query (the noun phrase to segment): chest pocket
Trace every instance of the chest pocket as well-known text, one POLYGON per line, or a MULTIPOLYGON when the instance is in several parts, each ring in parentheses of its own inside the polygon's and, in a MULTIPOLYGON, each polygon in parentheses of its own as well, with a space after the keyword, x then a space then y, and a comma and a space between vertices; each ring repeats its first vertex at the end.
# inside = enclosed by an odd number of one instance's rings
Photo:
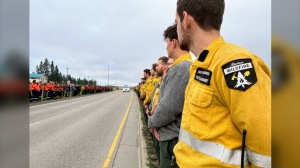
POLYGON ((189 115, 190 130, 194 133, 195 136, 199 138, 204 139, 210 134, 211 126, 211 122, 213 107, 212 101, 213 97, 214 91, 213 89, 206 86, 203 86, 203 84, 198 83, 194 83, 196 84, 192 87, 192 94, 190 95, 189 102, 190 117, 189 115))

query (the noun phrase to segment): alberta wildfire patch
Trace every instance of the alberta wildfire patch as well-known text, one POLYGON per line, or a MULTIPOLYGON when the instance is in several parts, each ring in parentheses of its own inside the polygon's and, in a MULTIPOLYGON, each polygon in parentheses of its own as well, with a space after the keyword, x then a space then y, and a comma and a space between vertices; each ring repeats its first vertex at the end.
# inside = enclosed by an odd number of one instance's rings
POLYGON ((248 89, 257 82, 257 79, 254 67, 253 68, 252 60, 250 59, 240 59, 236 60, 229 62, 222 66, 223 73, 228 87, 232 89, 238 90, 245 91, 248 89))

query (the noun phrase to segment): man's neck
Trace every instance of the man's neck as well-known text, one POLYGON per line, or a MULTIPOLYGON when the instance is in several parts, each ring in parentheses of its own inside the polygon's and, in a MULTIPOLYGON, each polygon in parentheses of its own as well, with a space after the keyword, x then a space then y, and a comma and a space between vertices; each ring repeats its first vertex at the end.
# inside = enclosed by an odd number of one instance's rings
POLYGON ((188 51, 184 50, 182 50, 178 48, 173 57, 172 57, 174 62, 180 57, 185 54, 190 53, 188 51))
POLYGON ((163 79, 166 75, 167 73, 167 71, 164 71, 161 78, 163 79))
POLYGON ((220 37, 220 31, 214 30, 209 31, 205 31, 199 28, 199 29, 196 30, 195 34, 191 37, 193 42, 192 43, 190 47, 191 52, 197 57, 201 54, 203 50, 207 49, 207 48, 212 42, 214 40, 219 37, 220 37))

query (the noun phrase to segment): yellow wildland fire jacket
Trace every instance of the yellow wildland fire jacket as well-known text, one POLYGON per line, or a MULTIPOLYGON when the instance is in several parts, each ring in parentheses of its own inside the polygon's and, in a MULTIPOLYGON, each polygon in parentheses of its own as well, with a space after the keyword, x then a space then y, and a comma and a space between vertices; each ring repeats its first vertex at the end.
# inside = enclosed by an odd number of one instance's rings
POLYGON ((243 164, 247 167, 271 167, 271 80, 270 78, 271 74, 269 69, 262 59, 252 53, 241 47, 225 42, 221 36, 212 42, 194 61, 190 69, 190 78, 185 93, 185 99, 182 117, 181 127, 179 137, 179 141, 175 147, 174 151, 178 165, 183 168, 200 167, 240 167, 241 165, 243 130, 246 130, 245 142, 244 159, 243 164))
POLYGON ((151 94, 154 88, 154 79, 151 77, 147 79, 145 83, 146 83, 145 89, 146 95, 146 97, 143 103, 146 104, 152 103, 151 102, 151 94))

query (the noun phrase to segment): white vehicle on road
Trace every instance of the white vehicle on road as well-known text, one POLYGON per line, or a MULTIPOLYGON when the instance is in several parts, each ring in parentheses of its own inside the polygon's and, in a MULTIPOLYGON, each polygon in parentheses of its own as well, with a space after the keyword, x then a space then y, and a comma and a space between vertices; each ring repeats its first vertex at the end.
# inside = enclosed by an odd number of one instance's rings
POLYGON ((129 85, 124 85, 123 88, 123 92, 129 92, 130 90, 131 89, 127 86, 129 85))

